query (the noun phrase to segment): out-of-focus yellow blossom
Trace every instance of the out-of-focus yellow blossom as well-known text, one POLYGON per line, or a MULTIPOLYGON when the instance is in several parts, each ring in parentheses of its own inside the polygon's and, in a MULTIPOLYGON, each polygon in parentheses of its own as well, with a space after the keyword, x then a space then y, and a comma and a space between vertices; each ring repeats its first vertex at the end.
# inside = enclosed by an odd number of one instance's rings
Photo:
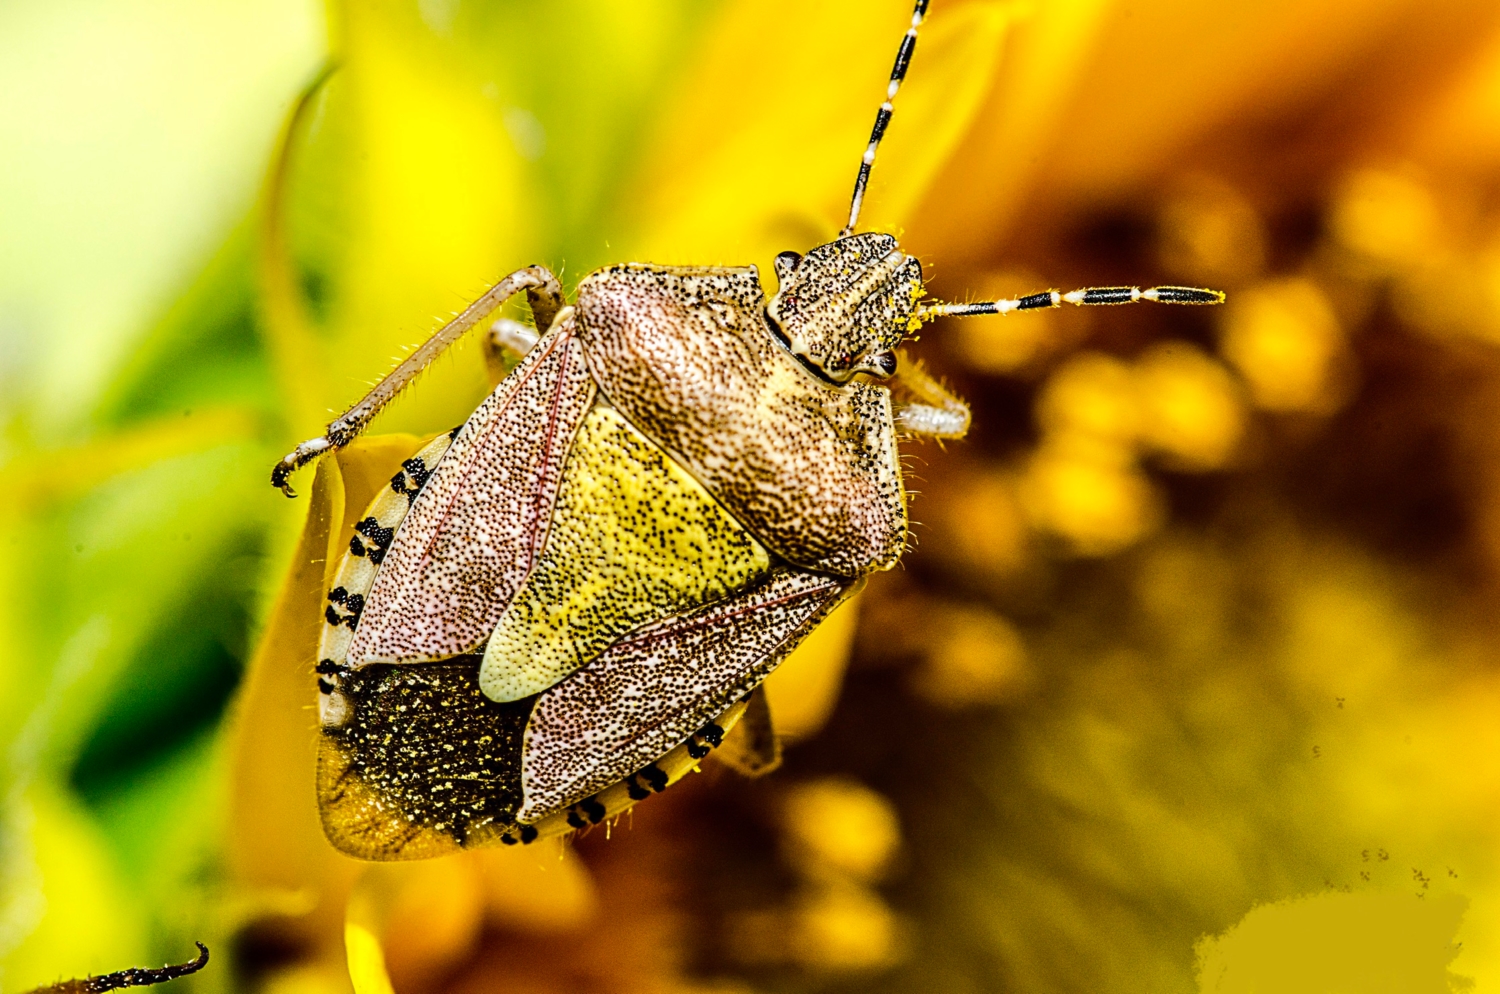
POLYGON ((1337 408, 1347 395, 1346 370, 1341 366, 1347 355, 1343 331, 1328 298, 1316 284, 1303 278, 1265 283, 1239 293, 1225 309, 1221 347, 1225 355, 1245 379, 1255 405, 1269 410, 1326 414, 1337 408))
POLYGON ((809 886, 797 899, 789 914, 790 933, 788 940, 795 961, 817 970, 836 971, 866 971, 891 965, 899 960, 904 950, 903 923, 875 891, 850 881, 809 886))
POLYGON ((1165 341, 1152 346, 1136 360, 1133 372, 1140 412, 1140 436, 1143 444, 1165 455, 1173 468, 1202 471, 1219 468, 1230 458, 1244 431, 1245 413, 1237 386, 1223 366, 1186 341, 1165 341))
POLYGON ((1176 277, 1232 288, 1259 274, 1265 263, 1266 236, 1261 219, 1255 209, 1241 193, 1220 179, 1203 174, 1183 178, 1172 192, 1160 213, 1158 222, 1161 228, 1160 254, 1163 265, 1176 277))
POLYGON ((1133 444, 1140 428, 1140 400, 1128 364, 1107 355, 1085 352, 1071 358, 1050 377, 1037 403, 1036 416, 1039 427, 1050 435, 1080 434, 1096 440, 1100 446, 1126 448, 1133 444))
MULTIPOLYGON (((1099 308, 936 323, 913 348, 975 406, 967 443, 909 448, 914 550, 771 681, 776 714, 799 738, 780 774, 749 784, 714 765, 567 852, 488 853, 376 871, 333 854, 312 810, 312 637, 326 560, 414 438, 375 437, 299 481, 304 503, 282 502, 263 485, 266 466, 498 275, 533 260, 559 267, 568 283, 603 262, 766 263, 836 232, 910 0, 832 4, 435 0, 327 7, 333 72, 276 79, 253 115, 155 54, 163 36, 200 62, 236 66, 200 31, 81 35, 76 10, 24 0, 0 14, 17 54, 0 73, 23 98, 1 114, 0 208, 19 205, 0 291, 1 631, 13 662, 0 670, 0 953, 4 988, 179 956, 189 936, 208 940, 216 957, 195 988, 311 994, 582 990, 660 992, 818 989, 837 971, 876 971, 845 982, 887 990, 1202 991, 1388 986, 1439 992, 1500 977, 1494 601, 1500 588, 1500 285, 1494 188, 1500 169, 1500 11, 1491 0, 1264 0, 1234 7, 1177 1, 934 2, 875 173, 864 225, 901 233, 939 297, 973 299, 1089 284, 1184 282, 1229 290, 1224 309, 1099 308), (110 213, 142 165, 122 134, 166 150, 153 128, 254 133, 315 77, 279 156, 220 171, 269 175, 259 207, 243 182, 207 213, 195 173, 180 214, 164 209, 159 177, 110 213), (787 799, 826 783, 858 784, 893 816, 899 856, 852 858, 846 816, 792 830, 787 799), (56 94, 99 93, 106 69, 111 92, 148 96, 104 135, 54 112, 56 94), (173 268, 100 254, 100 244, 178 246, 173 268), (218 718, 248 646, 260 639, 226 726, 218 718), (111 283, 162 303, 154 324, 111 283), (825 848, 821 876, 786 854, 825 848)), ((441 361, 378 428, 447 431, 486 389, 473 348, 441 361)), ((112 10, 105 24, 194 25, 217 13, 175 2, 112 10)), ((244 50, 307 28, 256 22, 244 50)), ((182 176, 177 154, 151 174, 182 176)))
POLYGON ((897 963, 906 950, 906 926, 874 888, 898 851, 902 840, 897 815, 887 798, 848 778, 824 778, 795 785, 782 800, 781 842, 784 859, 801 878, 784 905, 742 912, 730 918, 730 951, 739 962, 762 965, 794 964, 818 972, 865 971, 897 963))
POLYGON ((784 843, 788 859, 808 876, 837 875, 868 882, 879 878, 899 847, 901 838, 898 818, 889 801, 864 786, 846 779, 825 779, 801 784, 790 792, 783 802, 784 843))
POLYGON ((955 480, 951 499, 938 506, 938 518, 928 518, 933 512, 919 503, 915 504, 913 528, 919 548, 931 548, 934 554, 942 554, 964 564, 964 568, 980 574, 1005 575, 1020 569, 1027 561, 1029 540, 1027 520, 1017 492, 1017 473, 997 468, 977 470, 955 464, 948 471, 955 480))
POLYGON ((959 708, 999 703, 1020 693, 1030 680, 1024 644, 1014 625, 993 611, 971 606, 952 605, 945 608, 930 608, 931 624, 936 633, 925 646, 921 665, 912 672, 911 681, 914 690, 924 699, 944 707, 959 708))
POLYGON ((1096 438, 1081 433, 1052 436, 1032 456, 1018 490, 1022 503, 1034 526, 1063 536, 1080 555, 1105 556, 1136 542, 1160 522, 1161 507, 1151 482, 1135 464, 1129 450, 1102 442, 1096 438))
POLYGON ((1106 355, 1086 352, 1073 357, 1050 377, 1037 400, 1036 417, 1044 435, 1028 464, 1018 492, 1033 526, 1063 536, 1080 554, 1105 556, 1136 541, 1155 526, 1161 514, 1152 484, 1135 464, 1135 447, 1143 427, 1143 395, 1130 364, 1106 355))
POLYGON ((1345 246, 1387 265, 1408 265, 1428 260, 1440 247, 1441 224, 1436 203, 1428 187, 1412 176, 1393 171, 1365 168, 1350 174, 1334 198, 1330 218, 1331 233, 1345 246))

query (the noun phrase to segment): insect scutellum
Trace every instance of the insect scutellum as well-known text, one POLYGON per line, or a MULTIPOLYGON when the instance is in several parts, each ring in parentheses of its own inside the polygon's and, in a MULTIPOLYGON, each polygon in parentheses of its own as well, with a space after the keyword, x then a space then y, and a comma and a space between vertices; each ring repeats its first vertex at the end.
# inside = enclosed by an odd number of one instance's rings
POLYGON ((1189 287, 1096 287, 1064 292, 1053 289, 1017 298, 969 303, 921 302, 924 291, 920 261, 901 252, 894 236, 855 232, 878 149, 894 113, 894 100, 908 72, 930 0, 916 0, 909 28, 904 35, 856 177, 848 219, 837 238, 806 253, 783 252, 774 260, 779 287, 767 308, 768 322, 789 350, 815 373, 840 384, 859 372, 883 379, 896 373, 896 346, 925 322, 944 316, 1004 315, 1012 311, 1058 307, 1065 303, 1082 306, 1126 304, 1141 301, 1195 305, 1223 303, 1223 292, 1189 287))

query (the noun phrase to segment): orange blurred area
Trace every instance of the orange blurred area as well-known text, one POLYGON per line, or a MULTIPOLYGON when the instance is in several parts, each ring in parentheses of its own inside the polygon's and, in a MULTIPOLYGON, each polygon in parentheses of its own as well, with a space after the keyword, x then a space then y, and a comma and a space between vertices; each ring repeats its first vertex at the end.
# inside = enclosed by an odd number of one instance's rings
POLYGON ((605 263, 758 264, 836 236, 909 2, 423 0, 197 5, 181 0, 18 1, 0 12, 1 126, 0 324, 0 637, 0 989, 186 958, 201 937, 215 959, 181 988, 285 994, 471 992, 1132 991, 1459 991, 1500 985, 1500 98, 1500 6, 1468 0, 1258 0, 1231 6, 1170 0, 934 0, 876 166, 860 227, 893 233, 921 259, 932 296, 958 302, 1086 286, 1208 285, 1228 293, 1223 307, 1123 306, 939 319, 905 347, 974 409, 966 441, 904 444, 913 526, 904 561, 831 618, 766 684, 787 748, 781 769, 752 781, 715 762, 614 824, 559 844, 375 866, 339 856, 322 837, 313 789, 316 631, 326 574, 367 501, 422 439, 461 422, 489 389, 483 355, 471 342, 442 359, 351 449, 296 477, 296 504, 265 485, 269 466, 503 273, 541 261, 569 286, 605 263))

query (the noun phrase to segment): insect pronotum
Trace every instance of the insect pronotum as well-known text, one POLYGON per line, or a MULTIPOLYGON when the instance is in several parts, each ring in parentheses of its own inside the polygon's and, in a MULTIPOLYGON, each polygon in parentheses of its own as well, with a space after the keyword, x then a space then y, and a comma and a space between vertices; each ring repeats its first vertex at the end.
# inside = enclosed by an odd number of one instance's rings
POLYGON ((409 458, 361 519, 329 588, 317 667, 322 731, 318 783, 324 827, 338 849, 370 859, 416 858, 478 845, 523 843, 599 823, 671 784, 722 743, 729 763, 751 774, 775 766, 776 740, 760 682, 871 573, 894 566, 907 542, 907 513, 897 434, 959 439, 970 424, 966 405, 894 350, 924 322, 946 315, 991 315, 1071 304, 1219 304, 1223 294, 1191 287, 1092 288, 976 303, 925 302, 920 263, 885 233, 856 233, 865 190, 928 5, 918 0, 857 173, 847 224, 832 243, 775 257, 777 289, 768 302, 756 268, 614 265, 587 275, 570 304, 552 272, 534 265, 507 276, 428 340, 319 437, 301 444, 274 468, 271 482, 288 493, 291 472, 354 439, 409 381, 464 333, 482 325, 489 350, 522 356, 466 423, 409 458), (525 290, 537 331, 495 315, 504 301, 525 290))

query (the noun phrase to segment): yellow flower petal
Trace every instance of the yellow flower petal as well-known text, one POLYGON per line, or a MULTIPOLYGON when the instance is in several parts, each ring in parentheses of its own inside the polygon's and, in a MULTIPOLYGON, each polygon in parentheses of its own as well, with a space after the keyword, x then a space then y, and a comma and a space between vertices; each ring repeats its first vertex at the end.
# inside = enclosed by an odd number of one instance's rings
POLYGON ((313 943, 334 941, 348 890, 364 866, 337 853, 324 839, 315 802, 314 778, 317 741, 315 665, 329 571, 347 546, 356 519, 405 458, 421 447, 414 436, 374 436, 361 439, 320 463, 308 500, 307 522, 241 692, 234 715, 232 789, 230 804, 228 855, 237 880, 253 892, 299 895, 314 908, 299 924, 313 943))
POLYGON ((394 989, 386 970, 384 957, 378 940, 373 932, 366 926, 350 921, 345 924, 345 942, 350 980, 356 994, 394 994, 394 989))
MULTIPOLYGON (((867 3, 843 2, 789 6, 738 0, 727 5, 704 39, 701 55, 659 131, 651 158, 638 180, 641 235, 633 256, 648 261, 681 264, 765 264, 780 250, 802 251, 832 237, 844 223, 855 176, 911 5, 905 0, 884 0, 874 12, 867 3), (776 45, 746 45, 746 39, 775 37, 776 45)), ((867 228, 902 222, 969 127, 980 106, 1013 8, 1011 4, 979 3, 955 8, 928 22, 918 44, 911 81, 897 98, 894 122, 878 160, 867 228)))

